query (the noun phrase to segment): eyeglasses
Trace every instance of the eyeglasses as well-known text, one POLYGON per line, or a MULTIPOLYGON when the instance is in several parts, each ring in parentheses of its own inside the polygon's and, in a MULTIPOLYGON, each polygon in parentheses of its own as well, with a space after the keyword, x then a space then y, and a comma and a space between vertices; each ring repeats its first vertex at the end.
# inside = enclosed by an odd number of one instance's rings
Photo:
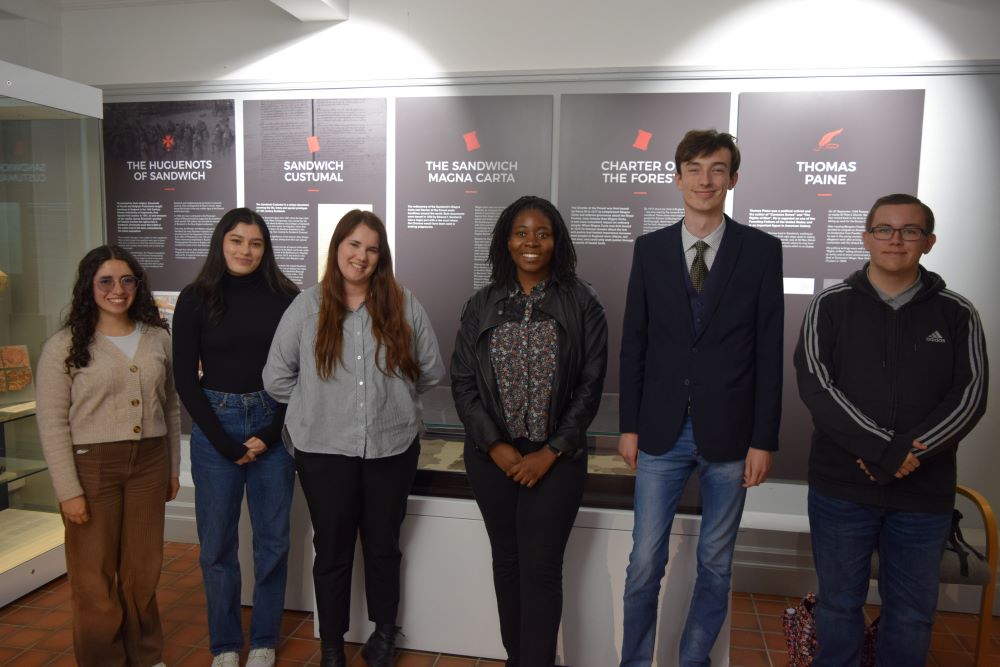
POLYGON ((922 228, 910 226, 900 228, 896 228, 888 225, 879 225, 867 230, 876 240, 885 241, 891 240, 895 233, 899 233, 902 240, 909 242, 914 242, 919 240, 924 237, 929 236, 928 232, 922 228))
MULTIPOLYGON (((125 275, 120 277, 116 282, 121 285, 123 290, 129 293, 134 293, 137 289, 140 283, 139 279, 132 275, 125 275)), ((111 292, 114 288, 116 281, 113 276, 101 276, 95 280, 95 285, 101 292, 106 294, 111 292)))

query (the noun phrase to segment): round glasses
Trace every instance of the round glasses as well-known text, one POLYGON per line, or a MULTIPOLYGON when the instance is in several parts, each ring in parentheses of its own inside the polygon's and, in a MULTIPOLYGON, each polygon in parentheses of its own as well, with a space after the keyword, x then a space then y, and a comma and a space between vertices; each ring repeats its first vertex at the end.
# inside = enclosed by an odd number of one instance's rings
POLYGON ((900 228, 896 228, 888 225, 879 225, 867 230, 876 240, 885 241, 891 240, 894 235, 898 232, 903 241, 914 242, 919 240, 924 237, 930 235, 927 231, 918 227, 909 226, 900 228))
POLYGON ((106 294, 111 292, 114 288, 116 282, 120 285, 125 292, 134 293, 138 287, 140 280, 136 277, 132 275, 124 275, 117 280, 112 276, 104 276, 100 277, 95 280, 95 285, 99 291, 106 294))

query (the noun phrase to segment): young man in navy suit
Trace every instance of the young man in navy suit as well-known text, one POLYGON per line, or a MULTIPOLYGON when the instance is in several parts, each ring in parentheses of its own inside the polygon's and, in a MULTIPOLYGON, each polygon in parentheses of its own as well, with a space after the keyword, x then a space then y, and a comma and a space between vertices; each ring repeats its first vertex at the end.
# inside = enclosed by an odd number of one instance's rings
POLYGON ((619 453, 636 472, 633 539, 624 597, 624 632, 621 667, 647 667, 652 663, 660 583, 667 563, 670 531, 678 502, 690 474, 697 473, 701 486, 702 512, 697 551, 698 574, 680 645, 678 665, 685 667, 705 666, 727 613, 733 552, 747 488, 764 482, 770 469, 772 451, 777 450, 782 385, 783 292, 781 243, 777 238, 736 222, 724 214, 726 195, 737 184, 740 155, 733 136, 724 132, 692 130, 686 134, 675 152, 676 184, 683 195, 685 214, 680 222, 636 239, 625 310, 621 353, 619 453))

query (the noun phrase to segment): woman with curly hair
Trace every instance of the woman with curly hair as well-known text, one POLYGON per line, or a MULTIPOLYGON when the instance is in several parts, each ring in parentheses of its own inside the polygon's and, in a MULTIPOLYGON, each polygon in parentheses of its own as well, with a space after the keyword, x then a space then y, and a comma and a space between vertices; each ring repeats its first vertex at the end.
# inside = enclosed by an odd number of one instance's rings
POLYGON ((597 411, 601 398, 607 358, 607 326, 605 312, 593 289, 575 275, 576 254, 561 214, 549 201, 526 195, 503 210, 494 228, 488 258, 492 268, 490 283, 474 294, 464 307, 451 365, 452 394, 465 429, 464 464, 490 540, 502 642, 508 654, 507 667, 552 667, 562 609, 562 572, 564 551, 581 502, 587 471, 586 432, 597 411))
POLYGON ((165 503, 176 496, 179 486, 179 408, 172 375, 170 338, 166 322, 160 317, 141 266, 129 252, 113 244, 92 249, 79 263, 71 309, 64 326, 46 342, 37 365, 37 418, 42 446, 65 523, 65 547, 72 602, 74 649, 79 667, 145 667, 162 664, 163 639, 155 592, 161 568, 165 503))
POLYGON ((314 534, 313 578, 322 647, 321 667, 345 667, 344 636, 349 626, 352 564, 359 533, 364 557, 366 595, 369 618, 376 628, 360 652, 369 667, 389 667, 395 662, 396 620, 400 596, 400 530, 417 467, 421 421, 419 397, 445 375, 437 341, 426 313, 412 294, 395 281, 384 224, 375 214, 353 209, 338 222, 331 241, 325 275, 320 284, 301 293, 286 311, 277 330, 264 371, 264 387, 276 400, 288 403, 284 434, 286 446, 294 447, 295 464, 310 513, 314 534))
POLYGON ((290 518, 294 480, 294 462, 279 439, 286 409, 264 392, 261 375, 273 336, 283 313, 300 290, 278 268, 266 223, 260 215, 247 208, 235 208, 223 215, 212 234, 206 260, 195 281, 181 292, 174 312, 174 370, 179 397, 194 420, 191 438, 191 460, 201 564, 207 603, 210 647, 213 667, 238 667, 244 639, 241 621, 241 575, 238 557, 238 527, 245 494, 253 536, 254 584, 247 667, 271 667, 275 665, 287 576, 290 518))

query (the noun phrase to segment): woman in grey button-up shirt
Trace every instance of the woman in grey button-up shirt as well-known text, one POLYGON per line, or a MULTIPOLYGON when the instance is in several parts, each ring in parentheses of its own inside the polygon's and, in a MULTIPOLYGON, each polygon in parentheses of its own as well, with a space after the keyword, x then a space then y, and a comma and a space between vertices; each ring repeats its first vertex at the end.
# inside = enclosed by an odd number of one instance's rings
POLYGON ((320 284, 301 293, 284 314, 275 336, 263 375, 266 390, 277 400, 288 403, 284 435, 286 446, 292 449, 314 529, 315 561, 313 571, 322 646, 322 667, 344 666, 343 637, 349 625, 352 560, 359 531, 364 555, 367 607, 376 629, 361 651, 370 667, 387 667, 392 664, 400 586, 400 528, 417 464, 421 423, 419 395, 439 382, 445 373, 437 341, 425 311, 413 295, 394 280, 384 224, 372 213, 353 209, 339 221, 331 241, 325 275, 320 284))

